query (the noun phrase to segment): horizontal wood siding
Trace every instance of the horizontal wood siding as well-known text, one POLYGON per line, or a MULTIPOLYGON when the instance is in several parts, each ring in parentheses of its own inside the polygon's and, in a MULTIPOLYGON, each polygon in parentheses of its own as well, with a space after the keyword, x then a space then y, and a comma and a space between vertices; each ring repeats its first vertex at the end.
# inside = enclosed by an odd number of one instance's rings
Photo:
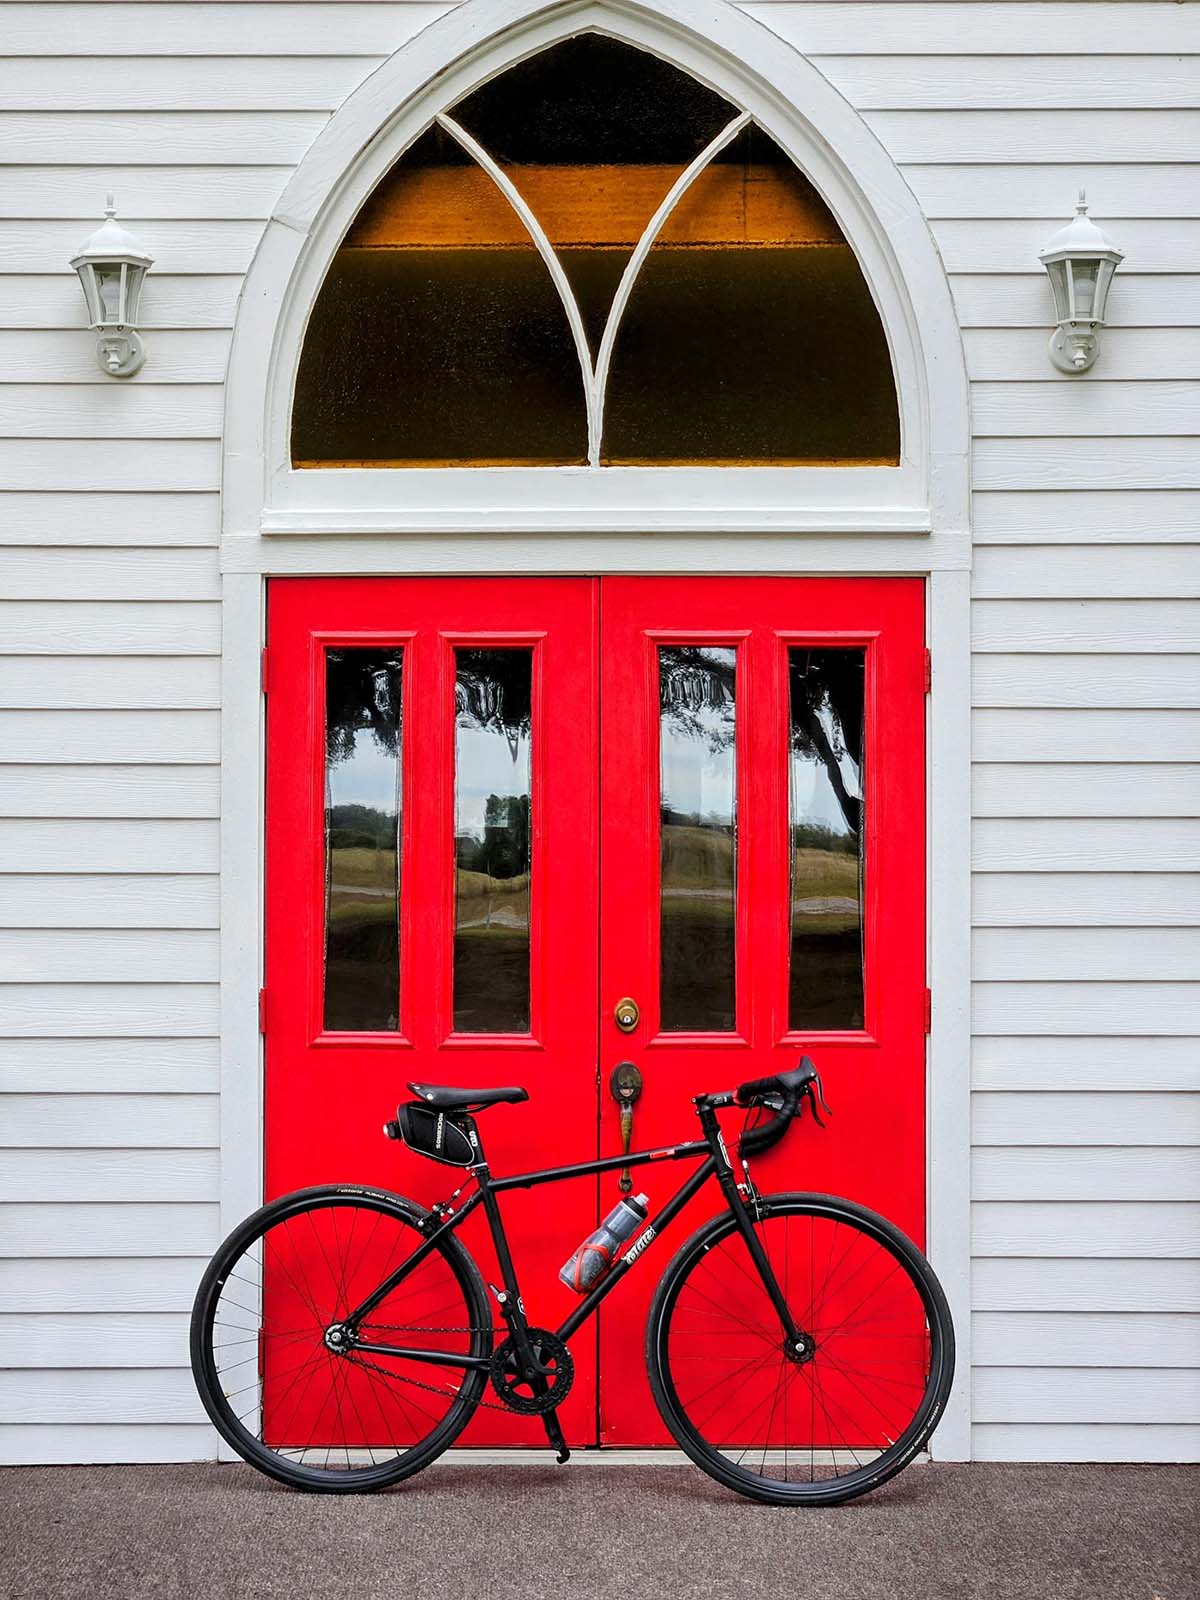
MULTIPOLYGON (((974 1450, 990 1459, 1176 1459, 1200 1453, 1197 1239, 1200 860, 1200 452, 1196 447, 1200 342, 1197 67, 1200 7, 1159 1, 755 0, 743 9, 805 53, 872 126, 919 199, 949 274, 972 382, 974 579, 974 1450), (1079 182, 1128 258, 1116 278, 1100 361, 1086 379, 1064 380, 1046 360, 1050 295, 1036 252, 1067 217, 1079 182)), ((0 195, 0 1085, 0 1307, 0 1391, 0 1461, 186 1460, 214 1452, 187 1373, 185 1315, 216 1230, 220 578, 217 559, 223 383, 242 276, 288 175, 332 112, 383 60, 450 7, 422 0, 75 3, 6 4, 0 70, 6 139, 0 195), (140 377, 116 386, 96 369, 69 256, 95 224, 106 187, 157 257, 143 296, 149 360, 140 377)))

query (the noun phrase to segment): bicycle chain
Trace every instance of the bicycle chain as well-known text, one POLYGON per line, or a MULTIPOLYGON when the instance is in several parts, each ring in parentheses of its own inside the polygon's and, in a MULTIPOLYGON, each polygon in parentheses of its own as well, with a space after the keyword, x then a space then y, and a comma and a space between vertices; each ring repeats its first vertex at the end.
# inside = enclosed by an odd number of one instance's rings
MULTIPOLYGON (((389 1380, 407 1383, 443 1398, 458 1399, 461 1395, 461 1390, 446 1389, 387 1369, 359 1355, 351 1348, 346 1354, 346 1359, 353 1359, 355 1364, 378 1373, 389 1380)), ((476 1403, 480 1407, 497 1410, 512 1415, 512 1408, 502 1403, 488 1401, 481 1396, 476 1403)), ((396 1325, 371 1324, 381 1331, 397 1332, 413 1331, 396 1325)), ((483 1330, 464 1330, 460 1328, 423 1328, 419 1331, 441 1333, 465 1331, 487 1331, 483 1330)))

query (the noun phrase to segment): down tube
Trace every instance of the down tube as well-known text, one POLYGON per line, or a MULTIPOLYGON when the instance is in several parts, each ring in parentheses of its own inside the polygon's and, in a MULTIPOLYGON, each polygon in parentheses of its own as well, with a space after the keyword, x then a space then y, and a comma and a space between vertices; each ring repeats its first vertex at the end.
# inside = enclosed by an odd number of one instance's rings
MULTIPOLYGON (((632 1260, 628 1253, 620 1258, 616 1264, 557 1330, 557 1337, 568 1340, 587 1319, 611 1290, 620 1282, 642 1254, 640 1249, 632 1260)), ((710 1154, 699 1168, 690 1176, 639 1238, 645 1238, 647 1245, 660 1235, 715 1171, 715 1160, 710 1154)))

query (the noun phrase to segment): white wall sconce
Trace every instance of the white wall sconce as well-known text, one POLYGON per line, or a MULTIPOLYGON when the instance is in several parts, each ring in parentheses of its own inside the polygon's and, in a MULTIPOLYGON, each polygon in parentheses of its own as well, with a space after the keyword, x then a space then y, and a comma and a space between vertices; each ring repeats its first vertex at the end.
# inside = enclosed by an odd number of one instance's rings
POLYGON ((1099 329, 1104 325, 1106 304, 1112 277, 1124 255, 1087 214, 1086 193, 1081 188, 1075 217, 1050 240, 1038 256, 1049 275, 1055 303, 1057 326, 1049 342, 1050 361, 1062 372, 1077 374, 1089 369, 1096 359, 1099 347, 1099 329))
POLYGON ((101 370, 114 378, 132 377, 144 364, 145 348, 136 330, 143 279, 153 260, 122 225, 116 221, 113 197, 108 195, 105 219, 70 262, 80 279, 88 310, 90 327, 98 332, 97 359, 101 370))

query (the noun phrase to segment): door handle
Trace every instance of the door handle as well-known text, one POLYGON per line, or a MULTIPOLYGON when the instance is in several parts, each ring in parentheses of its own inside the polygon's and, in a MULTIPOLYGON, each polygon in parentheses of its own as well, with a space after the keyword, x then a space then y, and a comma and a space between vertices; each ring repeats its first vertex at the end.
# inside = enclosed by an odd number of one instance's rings
MULTIPOLYGON (((614 1068, 609 1081, 610 1093, 620 1106, 620 1130, 623 1154, 629 1156, 633 1127, 633 1107, 643 1088, 642 1074, 633 1062, 623 1061, 614 1068)), ((632 1193, 633 1185, 630 1168, 626 1167, 620 1177, 618 1186, 621 1194, 632 1193)))

